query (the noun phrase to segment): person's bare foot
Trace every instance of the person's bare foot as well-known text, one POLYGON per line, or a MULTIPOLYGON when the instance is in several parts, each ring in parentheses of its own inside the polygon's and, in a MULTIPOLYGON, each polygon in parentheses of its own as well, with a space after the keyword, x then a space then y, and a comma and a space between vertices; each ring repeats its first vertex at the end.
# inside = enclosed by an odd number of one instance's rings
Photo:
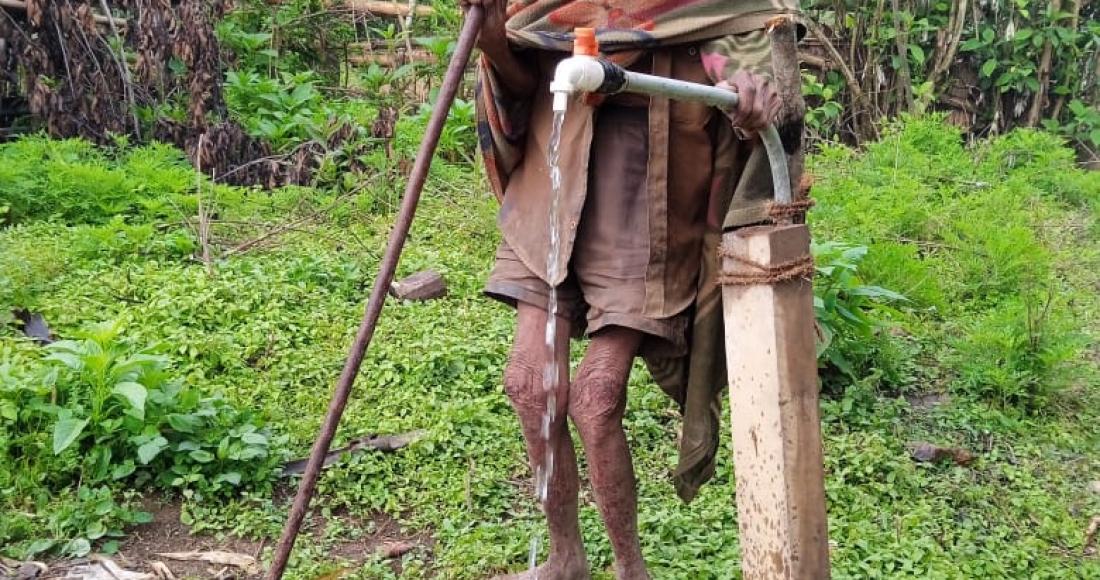
POLYGON ((527 570, 518 573, 496 576, 491 580, 590 580, 591 576, 588 570, 586 558, 582 557, 578 558, 554 558, 533 570, 527 570))

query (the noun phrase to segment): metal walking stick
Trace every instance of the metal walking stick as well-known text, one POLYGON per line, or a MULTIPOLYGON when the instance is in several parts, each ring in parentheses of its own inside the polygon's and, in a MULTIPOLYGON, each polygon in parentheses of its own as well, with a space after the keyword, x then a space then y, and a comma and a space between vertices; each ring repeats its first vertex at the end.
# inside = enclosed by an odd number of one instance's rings
POLYGON ((315 489, 324 458, 328 452, 349 397, 352 387, 370 343, 389 288, 392 283, 403 246, 409 232, 435 150, 483 21, 484 15, 481 6, 471 6, 468 10, 442 85, 414 163, 400 208, 392 231, 361 323, 338 381, 322 426, 315 442, 267 576, 269 580, 281 580, 315 489))

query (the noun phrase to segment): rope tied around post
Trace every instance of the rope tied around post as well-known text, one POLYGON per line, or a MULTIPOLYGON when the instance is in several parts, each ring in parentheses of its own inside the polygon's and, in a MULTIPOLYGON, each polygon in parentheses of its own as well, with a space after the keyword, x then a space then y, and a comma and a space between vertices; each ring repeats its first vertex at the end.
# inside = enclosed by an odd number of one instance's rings
POLYGON ((777 223, 798 218, 804 218, 806 214, 816 203, 814 199, 806 197, 784 204, 776 202, 772 202, 767 205, 767 214, 770 219, 777 223))
POLYGON ((720 258, 729 258, 740 264, 747 266, 752 270, 743 272, 723 272, 716 278, 719 285, 728 286, 772 285, 797 279, 812 281, 815 270, 813 257, 808 254, 774 265, 764 265, 735 254, 728 247, 724 245, 719 248, 718 254, 720 258))

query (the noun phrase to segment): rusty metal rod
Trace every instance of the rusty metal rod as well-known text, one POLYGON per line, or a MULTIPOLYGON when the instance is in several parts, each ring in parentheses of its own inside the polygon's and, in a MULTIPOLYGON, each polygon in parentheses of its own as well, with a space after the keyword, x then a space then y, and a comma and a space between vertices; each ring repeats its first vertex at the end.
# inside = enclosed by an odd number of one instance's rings
POLYGON ((415 160, 396 221, 390 236, 364 316, 332 397, 325 419, 315 442, 267 576, 268 580, 281 580, 315 489, 318 477, 345 408, 354 382, 371 340, 413 219, 435 150, 483 20, 482 7, 474 5, 469 8, 422 142, 415 160))

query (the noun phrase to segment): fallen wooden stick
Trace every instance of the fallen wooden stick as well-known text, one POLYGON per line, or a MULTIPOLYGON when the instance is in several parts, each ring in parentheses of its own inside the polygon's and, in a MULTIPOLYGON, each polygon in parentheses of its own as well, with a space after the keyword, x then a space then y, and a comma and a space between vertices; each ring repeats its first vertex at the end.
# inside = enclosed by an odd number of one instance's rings
POLYGON ((379 50, 375 51, 367 50, 365 45, 349 45, 348 62, 352 64, 377 64, 381 66, 391 66, 411 62, 421 62, 428 63, 436 61, 435 55, 425 50, 415 50, 410 53, 404 50, 400 50, 392 53, 379 50))
MULTIPOLYGON (((336 6, 330 1, 323 4, 328 8, 349 10, 355 12, 365 12, 376 14, 395 16, 408 16, 410 12, 410 5, 384 0, 345 0, 342 5, 336 6)), ((412 13, 417 16, 425 16, 434 14, 433 6, 421 5, 415 5, 412 13)), ((275 0, 275 4, 282 2, 279 0, 275 0)))
MULTIPOLYGON (((410 12, 409 6, 404 4, 380 0, 346 0, 344 5, 348 10, 396 16, 407 16, 410 12)), ((435 10, 430 6, 416 5, 414 14, 418 16, 425 16, 433 14, 435 10)))
MULTIPOLYGON (((128 25, 128 20, 121 18, 114 18, 96 13, 92 15, 96 23, 106 25, 114 24, 115 26, 124 27, 128 25)), ((0 0, 0 7, 17 10, 26 11, 28 3, 24 0, 0 0)))
MULTIPOLYGON (((367 449, 384 452, 393 452, 421 439, 425 436, 425 431, 414 431, 396 435, 377 436, 363 438, 353 441, 350 445, 330 451, 325 456, 321 467, 328 467, 345 455, 355 453, 367 449)), ((283 467, 282 477, 304 473, 308 461, 308 457, 287 462, 283 467)))

